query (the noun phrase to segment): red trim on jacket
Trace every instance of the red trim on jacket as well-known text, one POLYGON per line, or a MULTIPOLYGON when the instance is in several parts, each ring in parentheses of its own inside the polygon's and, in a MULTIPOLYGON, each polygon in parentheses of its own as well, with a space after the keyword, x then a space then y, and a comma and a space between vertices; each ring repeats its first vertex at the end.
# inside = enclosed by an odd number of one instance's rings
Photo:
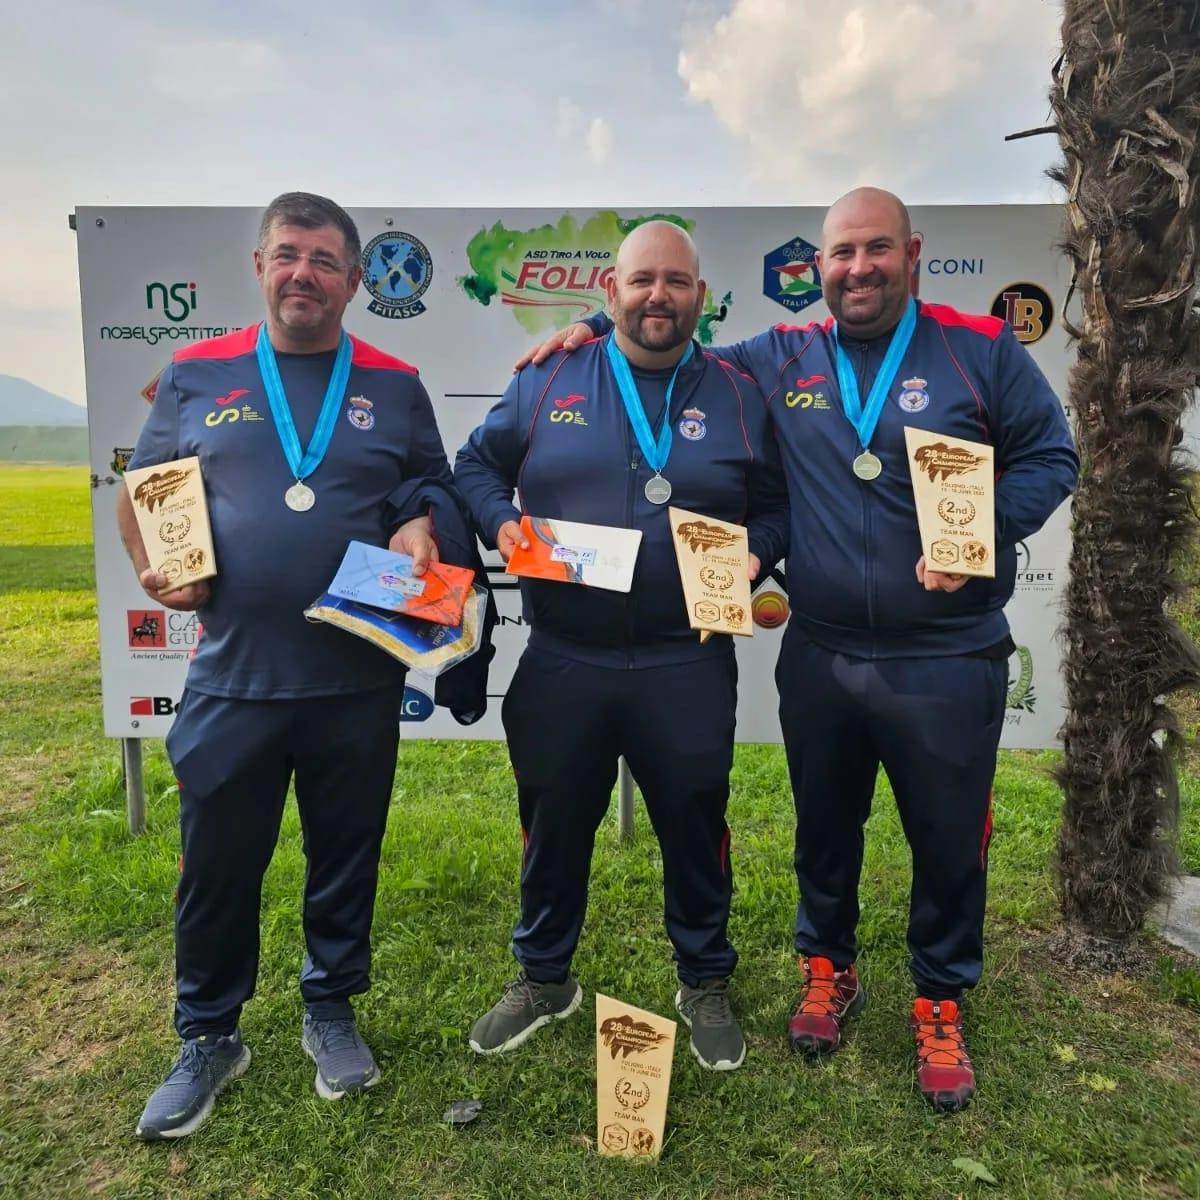
POLYGON ((993 340, 999 336, 1004 326, 1004 320, 993 316, 963 313, 949 306, 941 304, 933 304, 922 301, 920 305, 920 313, 931 318, 943 327, 964 327, 981 334, 993 340))
POLYGON ((175 351, 172 361, 231 359, 254 353, 256 345, 260 323, 255 323, 240 330, 185 346, 175 351))
POLYGON ((827 333, 832 333, 835 322, 835 318, 831 316, 822 322, 811 322, 805 325, 777 324, 772 328, 777 332, 786 333, 806 333, 820 329, 827 333))
POLYGON ((350 335, 352 347, 352 366, 368 369, 388 369, 399 370, 419 376, 418 368, 377 348, 362 340, 350 335))

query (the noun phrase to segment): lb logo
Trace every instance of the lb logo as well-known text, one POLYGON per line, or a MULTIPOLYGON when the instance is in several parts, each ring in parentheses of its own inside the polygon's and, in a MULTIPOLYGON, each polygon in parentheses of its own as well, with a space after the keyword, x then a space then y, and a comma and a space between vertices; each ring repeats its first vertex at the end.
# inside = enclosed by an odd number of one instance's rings
POLYGON ((1043 337, 1051 326, 1054 316, 1053 304, 1047 291, 1038 285, 1026 282, 1017 282, 1007 286, 996 296, 991 307, 991 314, 1009 323, 1019 341, 1026 345, 1035 343, 1043 337))
POLYGON ((786 596, 776 591, 765 591, 756 595, 752 602, 751 610, 754 623, 762 628, 771 629, 781 626, 788 618, 790 610, 786 596))

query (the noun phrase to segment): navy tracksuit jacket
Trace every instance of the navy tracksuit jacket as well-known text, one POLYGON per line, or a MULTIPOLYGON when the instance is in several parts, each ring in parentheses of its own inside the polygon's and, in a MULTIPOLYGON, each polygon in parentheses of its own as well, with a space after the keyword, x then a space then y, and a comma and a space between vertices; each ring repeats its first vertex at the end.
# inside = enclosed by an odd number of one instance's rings
MULTIPOLYGON (((787 576, 791 615, 777 671, 782 724, 797 813, 795 860, 801 898, 796 921, 796 950, 831 958, 841 968, 855 959, 863 831, 881 761, 893 786, 915 863, 908 938, 917 990, 932 998, 953 998, 980 978, 993 767, 1003 723, 1009 629, 1002 608, 1013 592, 1016 542, 1037 531, 1074 487, 1079 464, 1060 404, 1039 368, 1005 322, 919 301, 917 327, 889 393, 870 447, 884 464, 880 478, 866 483, 853 475, 850 463, 863 450, 838 393, 833 319, 803 326, 781 325, 715 353, 755 378, 767 399, 792 503, 787 576), (956 593, 925 592, 914 576, 921 550, 902 430, 908 425, 994 445, 997 577, 972 579, 956 593)), ((864 403, 892 336, 844 341, 864 403)))
MULTIPOLYGON (((521 372, 456 457, 455 480, 490 547, 501 524, 522 514, 643 530, 643 536, 630 594, 522 578, 523 605, 532 633, 502 708, 526 841, 520 919, 514 934, 514 952, 531 979, 565 978, 582 927, 594 834, 609 802, 619 755, 624 755, 642 791, 663 852, 667 927, 684 982, 727 976, 737 959, 725 933, 732 885, 725 818, 736 700, 736 668, 729 637, 717 634, 704 646, 688 624, 665 507, 649 503, 642 490, 653 474, 643 461, 601 340, 521 372)), ((672 449, 663 473, 673 486, 671 504, 749 526, 751 547, 767 571, 786 551, 787 516, 785 490, 761 395, 752 381, 698 348, 692 360, 680 369, 671 402, 672 449)), ((670 374, 633 368, 651 427, 657 430, 670 374)))
MULTIPOLYGON (((307 859, 302 917, 307 951, 299 985, 307 1008, 318 1019, 350 1016, 350 997, 369 987, 370 935, 381 845, 393 782, 405 673, 403 666, 370 644, 329 626, 307 623, 302 612, 328 585, 351 538, 382 545, 403 522, 433 507, 448 550, 455 523, 459 546, 473 553, 471 527, 457 500, 428 396, 413 367, 353 337, 352 368, 326 456, 310 478, 318 501, 308 513, 293 513, 283 501, 293 479, 279 442, 255 354, 258 326, 181 349, 164 372, 131 465, 148 465, 195 454, 201 461, 219 571, 202 617, 204 630, 166 746, 180 784, 181 870, 176 903, 176 1028, 182 1038, 232 1032, 258 977, 260 884, 275 847, 290 779, 294 779, 307 859)), ((276 355, 298 435, 307 445, 322 404, 335 353, 276 355)), ((472 658, 438 696, 464 720, 483 712, 487 651, 472 658)))

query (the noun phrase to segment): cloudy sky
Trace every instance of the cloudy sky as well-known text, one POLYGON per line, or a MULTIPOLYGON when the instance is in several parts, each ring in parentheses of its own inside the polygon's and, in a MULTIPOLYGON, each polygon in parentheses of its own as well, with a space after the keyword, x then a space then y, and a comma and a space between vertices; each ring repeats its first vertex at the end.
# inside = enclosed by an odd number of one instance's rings
POLYGON ((859 182, 887 185, 913 203, 1042 202, 1057 198, 1043 174, 1057 154, 1052 136, 1004 144, 1004 134, 1048 123, 1049 70, 1057 53, 1058 0, 594 0, 585 6, 513 0, 340 1, 196 0, 185 7, 154 0, 54 0, 23 5, 0 43, 1 220, 9 269, 0 275, 0 374, 18 375, 79 402, 84 394, 75 246, 66 218, 76 205, 260 204, 283 190, 316 190, 351 205, 625 205, 824 204, 859 182))

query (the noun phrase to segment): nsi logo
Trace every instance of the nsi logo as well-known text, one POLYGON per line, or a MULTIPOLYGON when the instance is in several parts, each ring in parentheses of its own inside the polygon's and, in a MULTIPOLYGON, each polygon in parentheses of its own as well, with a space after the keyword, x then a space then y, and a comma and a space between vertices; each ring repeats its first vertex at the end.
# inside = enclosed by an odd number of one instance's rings
POLYGON ((146 308, 151 311, 160 308, 164 316, 171 321, 180 322, 186 320, 197 308, 197 288, 195 282, 177 282, 170 284, 155 281, 146 285, 146 308))

